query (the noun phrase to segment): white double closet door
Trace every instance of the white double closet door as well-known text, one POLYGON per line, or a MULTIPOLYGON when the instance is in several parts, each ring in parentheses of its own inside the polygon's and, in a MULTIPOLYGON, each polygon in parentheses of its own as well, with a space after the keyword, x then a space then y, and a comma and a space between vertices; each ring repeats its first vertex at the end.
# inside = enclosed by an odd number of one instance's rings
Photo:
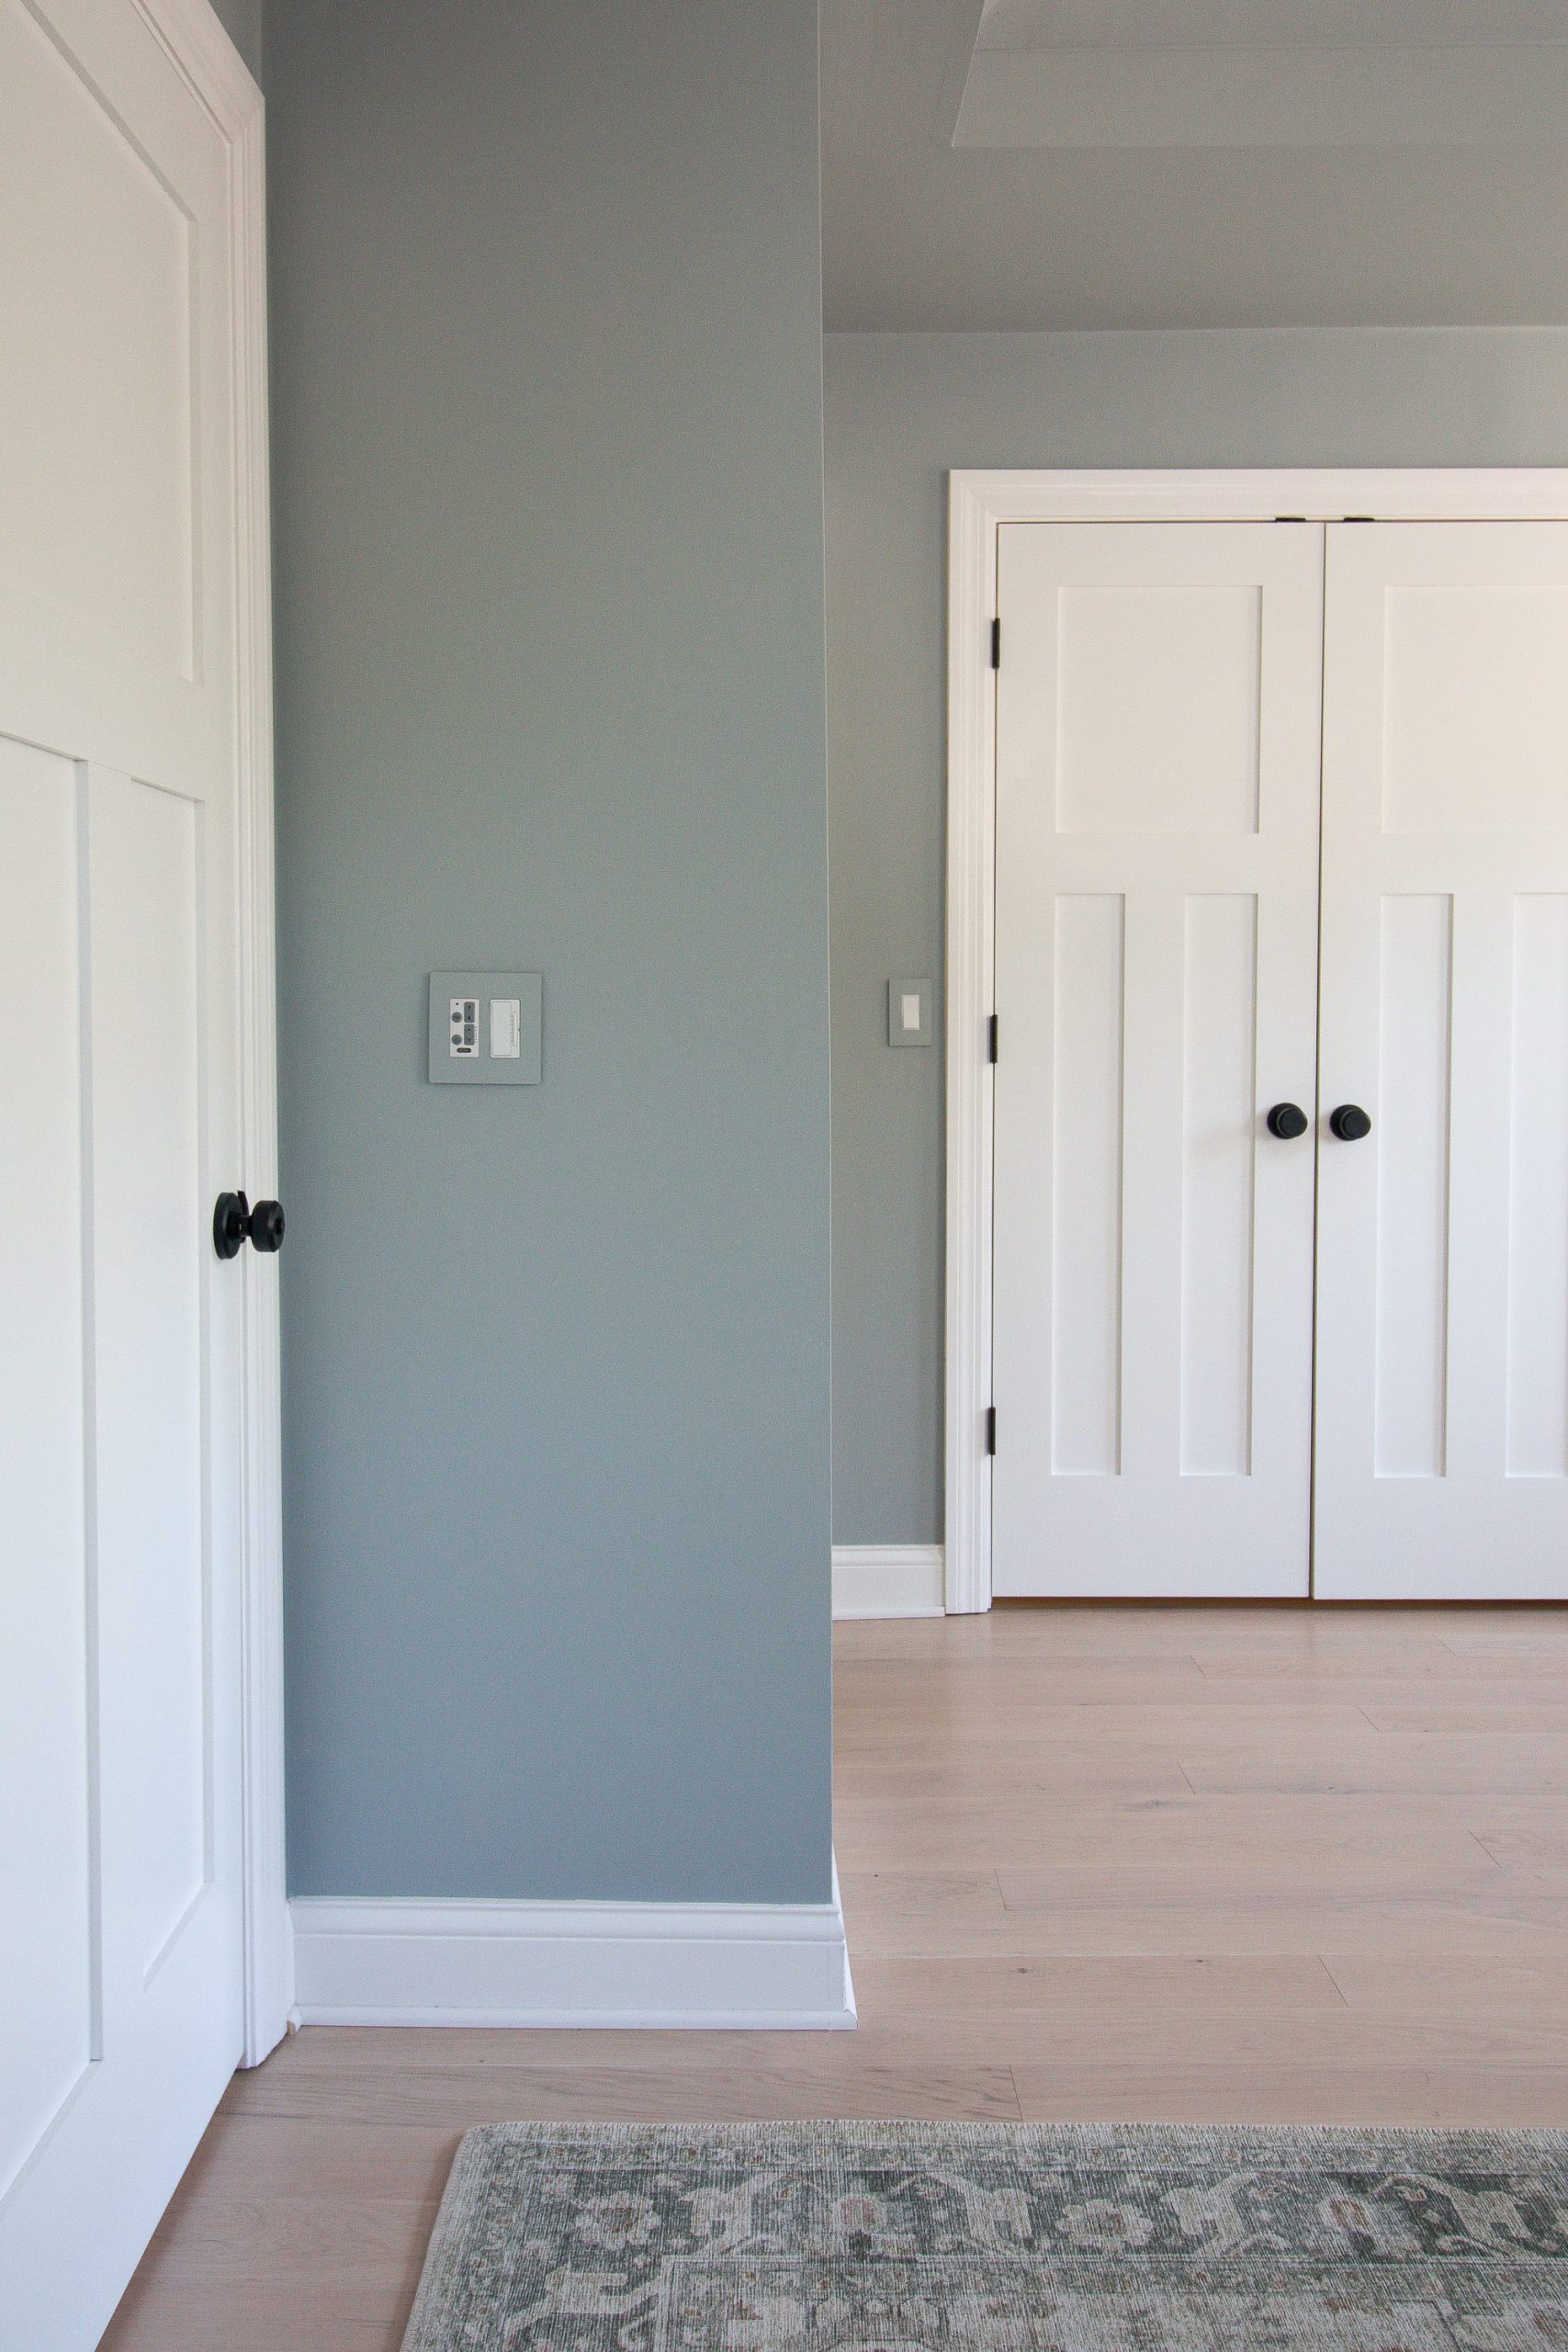
POLYGON ((999 531, 995 1200, 993 1586, 998 1595, 1568 1598, 1568 524, 1005 525, 999 531))

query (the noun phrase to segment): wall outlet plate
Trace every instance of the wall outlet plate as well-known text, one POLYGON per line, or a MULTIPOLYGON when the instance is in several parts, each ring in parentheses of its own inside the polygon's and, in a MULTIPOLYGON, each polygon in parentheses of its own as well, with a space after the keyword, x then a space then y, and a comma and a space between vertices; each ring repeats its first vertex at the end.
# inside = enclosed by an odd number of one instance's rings
POLYGON ((431 1084, 537 1085, 542 1080, 542 977, 541 973, 432 972, 428 989, 428 1075, 431 1084))
POLYGON ((927 978, 891 978, 887 984, 887 1043, 893 1046, 925 1046, 933 1043, 933 983, 927 978))

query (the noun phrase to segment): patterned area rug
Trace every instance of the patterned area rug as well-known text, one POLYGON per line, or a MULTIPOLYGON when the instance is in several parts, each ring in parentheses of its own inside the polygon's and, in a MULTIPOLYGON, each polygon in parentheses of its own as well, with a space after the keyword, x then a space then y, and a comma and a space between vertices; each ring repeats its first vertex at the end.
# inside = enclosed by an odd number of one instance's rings
POLYGON ((1568 2133, 854 2124, 717 2127, 510 2125, 470 2131, 458 2151, 427 2258, 403 2352, 1568 2352, 1568 2133))

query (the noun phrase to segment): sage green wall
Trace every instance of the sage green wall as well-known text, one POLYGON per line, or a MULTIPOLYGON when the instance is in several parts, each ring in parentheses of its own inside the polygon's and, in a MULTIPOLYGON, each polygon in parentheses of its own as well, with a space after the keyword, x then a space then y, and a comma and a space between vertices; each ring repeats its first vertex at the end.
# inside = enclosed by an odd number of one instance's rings
POLYGON ((958 467, 1564 464, 1568 459, 1568 331, 830 335, 826 342, 834 1143, 835 1537, 841 1543, 926 1543, 942 1537, 942 1098, 941 1051, 890 1051, 883 1041, 886 978, 942 969, 945 474, 958 467))
POLYGON ((828 1009, 816 0, 269 0, 266 18, 274 360, 287 1524, 290 1883, 308 1894, 823 1901, 830 1887, 828 1009), (435 967, 543 970, 546 1079, 538 1090, 434 1089, 423 1081, 425 973, 435 967))
POLYGON ((263 0, 212 0, 215 10, 255 79, 260 83, 263 77, 263 0))

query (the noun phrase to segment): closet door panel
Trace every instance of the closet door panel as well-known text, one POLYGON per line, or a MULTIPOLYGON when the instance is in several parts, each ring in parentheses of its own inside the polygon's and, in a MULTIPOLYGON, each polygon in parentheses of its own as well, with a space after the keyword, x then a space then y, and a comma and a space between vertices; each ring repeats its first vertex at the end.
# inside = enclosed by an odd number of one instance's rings
POLYGON ((1568 1598, 1568 525, 1424 524, 1331 526, 1326 565, 1314 1589, 1325 1599, 1568 1598), (1336 1136, 1330 1114, 1347 1103, 1367 1112, 1371 1130, 1358 1140, 1336 1136))
POLYGON ((1308 1584, 1313 1201, 1312 1136, 1275 1137, 1265 1116, 1281 1100, 1314 1110, 1323 531, 1303 526, 1017 526, 1000 530, 998 592, 997 978, 1001 1048, 996 1080, 994 1589, 999 1595, 1305 1595, 1308 1584))

